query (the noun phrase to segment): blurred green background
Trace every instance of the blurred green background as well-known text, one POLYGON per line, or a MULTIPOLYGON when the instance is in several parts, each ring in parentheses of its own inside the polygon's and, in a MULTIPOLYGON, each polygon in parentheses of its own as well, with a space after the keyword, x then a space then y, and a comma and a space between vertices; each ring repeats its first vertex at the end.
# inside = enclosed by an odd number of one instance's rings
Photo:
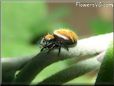
MULTIPOLYGON (((77 7, 76 8, 75 3, 49 3, 43 1, 39 2, 34 1, 34 2, 28 1, 30 2, 24 1, 26 2, 20 1, 2 1, 1 6, 2 8, 1 12, 2 11, 2 37, 2 57, 18 57, 30 55, 38 53, 40 50, 39 41, 40 43, 41 38, 49 32, 50 33, 54 32, 52 31, 59 28, 69 28, 74 30, 79 36, 79 38, 81 38, 93 35, 106 33, 114 31, 113 30, 113 8, 109 7, 105 8, 100 8, 84 7, 86 8, 77 7)), ((52 66, 48 67, 48 70, 43 70, 46 72, 41 73, 39 80, 39 81, 45 77, 50 75, 52 73, 52 69, 56 71, 61 69, 65 66, 64 62, 59 62, 57 65, 57 63, 52 66)), ((79 79, 71 81, 71 82, 68 83, 90 83, 94 81, 95 79, 95 77, 93 79, 86 75, 86 77, 80 77, 79 79)), ((32 82, 37 82, 38 80, 36 79, 32 82)), ((95 73, 91 74, 88 75, 95 75, 95 73)))
POLYGON ((80 38, 82 37, 91 35, 104 33, 111 32, 113 27, 112 18, 112 9, 111 7, 107 8, 95 8, 89 7, 86 8, 76 7, 74 3, 46 3, 42 1, 43 2, 30 2, 24 1, 26 2, 12 1, 3 1, 2 4, 2 57, 11 57, 29 55, 39 52, 39 45, 38 45, 42 37, 49 32, 50 32, 57 28, 62 27, 74 29, 74 31, 76 31, 80 38))

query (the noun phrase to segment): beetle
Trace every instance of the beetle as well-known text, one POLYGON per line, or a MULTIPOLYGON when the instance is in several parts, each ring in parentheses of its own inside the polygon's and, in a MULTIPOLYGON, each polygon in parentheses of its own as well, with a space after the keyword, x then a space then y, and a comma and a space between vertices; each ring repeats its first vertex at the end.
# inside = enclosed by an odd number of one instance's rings
POLYGON ((41 43, 40 43, 42 47, 41 51, 45 50, 43 49, 48 49, 48 52, 46 53, 48 53, 55 48, 58 48, 59 50, 58 55, 59 55, 61 51, 61 47, 65 48, 68 52, 69 48, 70 47, 74 46, 78 43, 77 42, 78 37, 76 33, 68 29, 65 29, 63 28, 61 29, 56 30, 52 33, 54 34, 49 34, 49 33, 42 38, 41 43))

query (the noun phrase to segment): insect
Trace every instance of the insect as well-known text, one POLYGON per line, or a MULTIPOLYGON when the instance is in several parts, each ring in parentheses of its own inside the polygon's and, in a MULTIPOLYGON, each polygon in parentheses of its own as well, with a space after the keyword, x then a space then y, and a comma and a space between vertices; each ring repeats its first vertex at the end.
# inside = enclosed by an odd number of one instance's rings
POLYGON ((41 44, 42 48, 41 51, 45 50, 43 49, 48 49, 48 52, 46 53, 48 53, 55 48, 58 48, 59 49, 58 54, 59 55, 61 51, 61 47, 65 48, 68 52, 69 48, 70 47, 75 46, 77 43, 78 36, 72 31, 71 30, 62 28, 62 29, 55 30, 53 33, 54 34, 48 34, 43 37, 40 44, 41 44))

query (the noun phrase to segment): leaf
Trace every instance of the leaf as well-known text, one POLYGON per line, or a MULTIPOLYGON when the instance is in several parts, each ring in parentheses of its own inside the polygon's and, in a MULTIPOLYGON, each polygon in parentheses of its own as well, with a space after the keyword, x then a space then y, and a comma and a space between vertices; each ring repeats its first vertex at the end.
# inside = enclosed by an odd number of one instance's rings
POLYGON ((8 72, 2 71, 2 84, 6 84, 11 83, 12 79, 13 80, 15 76, 15 70, 11 70, 13 71, 6 71, 8 72))
POLYGON ((113 84, 114 82, 114 58, 113 51, 114 53, 113 48, 113 44, 114 43, 110 44, 108 49, 107 50, 106 54, 105 55, 102 63, 97 77, 95 85, 100 84, 113 84))
POLYGON ((46 79, 45 78, 42 82, 38 83, 38 85, 43 84, 48 84, 46 85, 51 84, 56 85, 57 84, 61 85, 71 80, 80 76, 93 70, 96 70, 100 65, 100 63, 95 59, 97 58, 92 58, 94 59, 88 59, 84 61, 81 61, 77 63, 75 63, 67 68, 58 72, 55 74, 51 76, 46 79))

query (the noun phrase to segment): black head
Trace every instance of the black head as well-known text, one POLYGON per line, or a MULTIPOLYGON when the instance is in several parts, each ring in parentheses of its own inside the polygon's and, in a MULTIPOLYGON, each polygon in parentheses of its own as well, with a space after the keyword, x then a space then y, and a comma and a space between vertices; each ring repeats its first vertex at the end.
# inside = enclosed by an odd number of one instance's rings
POLYGON ((47 34, 44 38, 43 36, 43 40, 42 38, 40 45, 44 48, 47 48, 53 44, 55 39, 56 38, 52 35, 51 34, 47 34))

